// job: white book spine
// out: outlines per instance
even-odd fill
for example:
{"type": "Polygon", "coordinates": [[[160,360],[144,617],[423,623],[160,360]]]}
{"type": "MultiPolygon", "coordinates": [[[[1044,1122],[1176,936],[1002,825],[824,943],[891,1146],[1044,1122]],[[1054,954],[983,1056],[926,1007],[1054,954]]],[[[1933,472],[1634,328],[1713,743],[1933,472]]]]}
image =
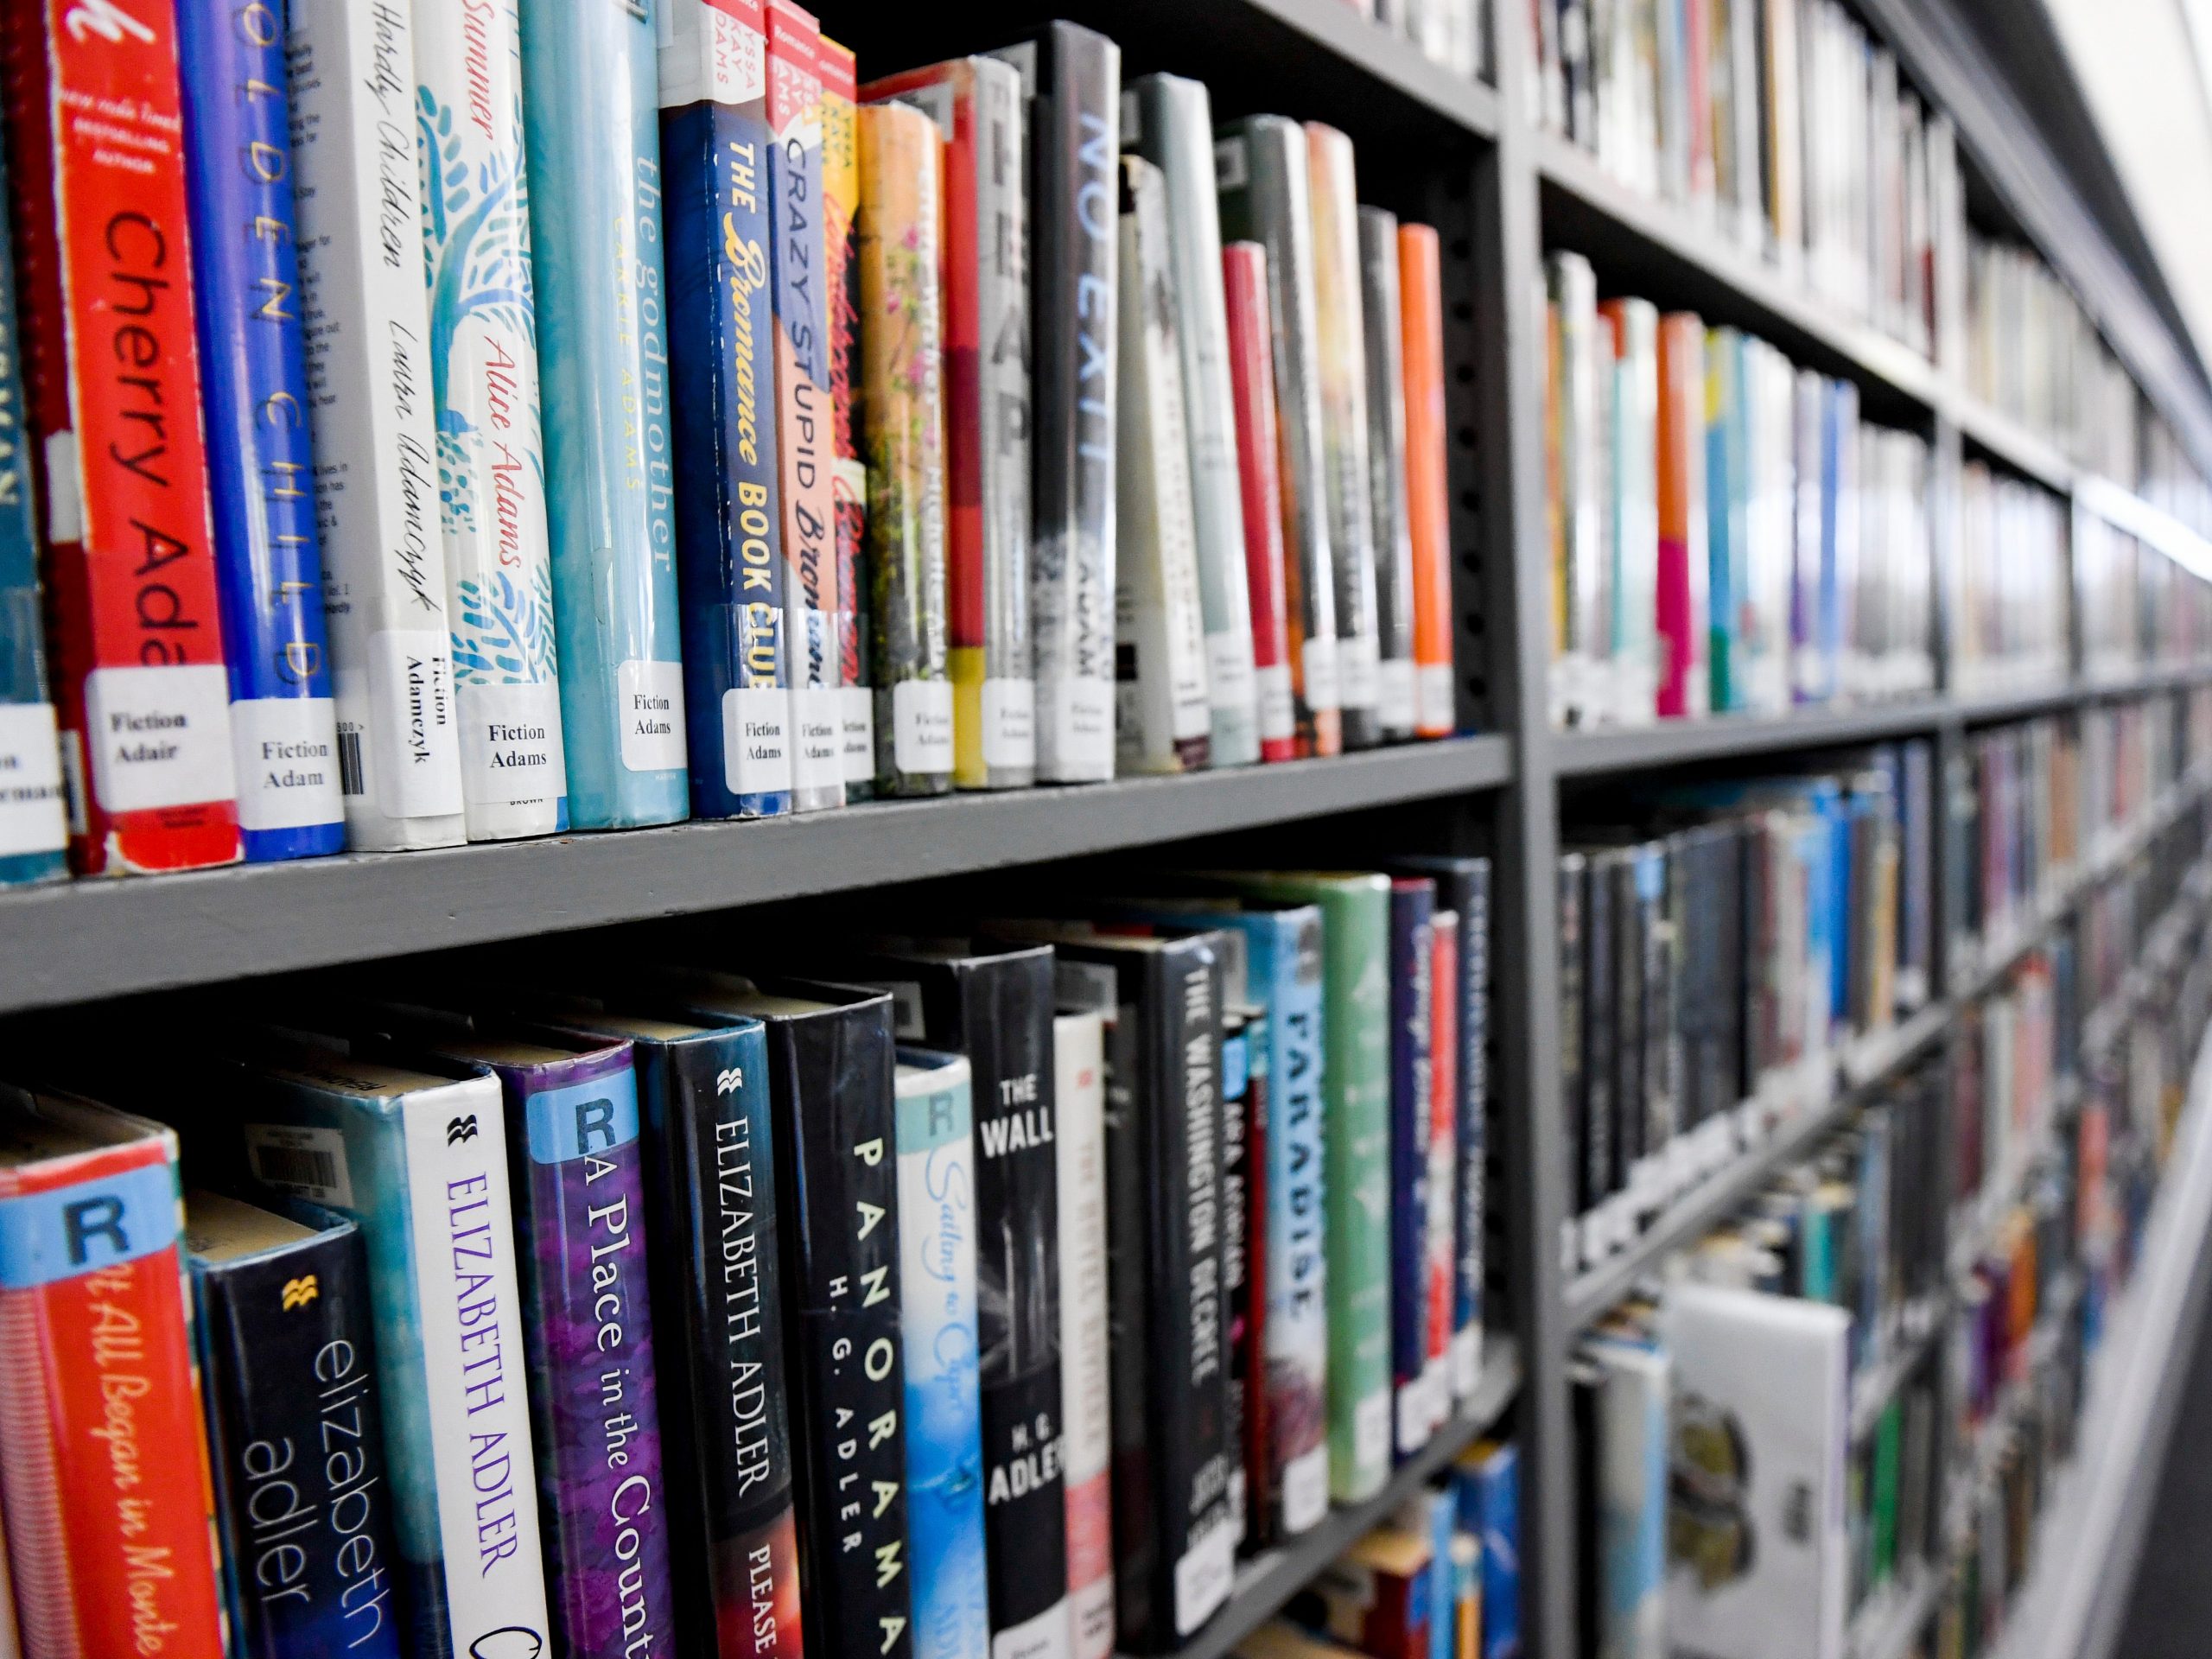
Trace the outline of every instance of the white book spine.
{"type": "Polygon", "coordinates": [[[322,0],[295,8],[287,37],[302,320],[348,845],[359,851],[455,845],[466,834],[444,550],[440,530],[416,152],[414,41],[407,8],[375,0],[322,0]]]}
{"type": "Polygon", "coordinates": [[[416,134],[424,191],[423,220],[441,524],[447,566],[466,820],[470,840],[496,840],[554,832],[566,791],[546,512],[522,112],[519,25],[514,0],[480,6],[416,5],[416,134]]]}
{"type": "Polygon", "coordinates": [[[408,1097],[404,1110],[408,1196],[448,1620],[454,1654],[468,1654],[497,1632],[549,1630],[503,1103],[499,1084],[489,1075],[408,1097]]]}
{"type": "Polygon", "coordinates": [[[1156,772],[1192,770],[1207,764],[1211,722],[1178,340],[1178,307],[1166,251],[1166,200],[1161,173],[1151,162],[1124,156],[1124,200],[1120,228],[1117,513],[1123,537],[1115,593],[1118,664],[1116,713],[1118,770],[1156,772]]]}
{"type": "Polygon", "coordinates": [[[1027,120],[1019,70],[994,58],[973,59],[978,131],[976,181],[977,261],[983,541],[985,764],[1011,785],[1033,782],[1036,765],[1033,646],[1030,620],[1032,501],[1030,329],[1027,120]]]}
{"type": "Polygon", "coordinates": [[[1074,1659],[1107,1659],[1115,1648],[1116,1622],[1110,1511],[1111,1422],[1108,1345],[1103,1019],[1096,1013],[1063,1014],[1054,1019],[1055,1096],[1059,1145],[1058,1192],[1061,1287],[1062,1440],[1068,1509],[1069,1605],[1074,1659]]]}

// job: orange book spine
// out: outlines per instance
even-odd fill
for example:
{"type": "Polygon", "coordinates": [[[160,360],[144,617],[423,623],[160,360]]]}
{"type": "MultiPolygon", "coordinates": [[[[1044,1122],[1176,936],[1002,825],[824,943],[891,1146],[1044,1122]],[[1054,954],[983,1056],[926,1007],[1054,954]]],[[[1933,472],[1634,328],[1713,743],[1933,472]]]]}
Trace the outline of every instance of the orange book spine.
{"type": "Polygon", "coordinates": [[[1426,225],[1402,225],[1398,232],[1408,508],[1413,552],[1413,597],[1416,734],[1426,738],[1449,735],[1455,728],[1456,696],[1453,661],[1449,487],[1446,431],[1440,246],[1436,230],[1426,225]]]}

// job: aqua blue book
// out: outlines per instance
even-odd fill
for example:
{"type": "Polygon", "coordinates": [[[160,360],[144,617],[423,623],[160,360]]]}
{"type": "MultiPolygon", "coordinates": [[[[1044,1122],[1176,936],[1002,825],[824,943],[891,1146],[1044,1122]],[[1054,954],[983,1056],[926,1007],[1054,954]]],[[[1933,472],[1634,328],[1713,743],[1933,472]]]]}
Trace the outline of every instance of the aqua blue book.
{"type": "Polygon", "coordinates": [[[531,174],[531,218],[562,712],[572,825],[584,830],[679,822],[690,812],[687,720],[679,629],[667,299],[664,269],[656,24],[659,0],[524,0],[523,15],[524,121],[531,174]]]}
{"type": "Polygon", "coordinates": [[[781,529],[772,314],[766,40],[757,7],[715,10],[693,1],[667,13],[658,56],[671,332],[685,344],[671,359],[677,535],[693,816],[702,818],[757,817],[791,810],[792,770],[786,582],[781,529]]]}
{"type": "Polygon", "coordinates": [[[1452,1468],[1460,1530],[1476,1535],[1483,1548],[1482,1629],[1479,1659],[1517,1659],[1521,1652],[1517,1446],[1510,1442],[1484,1441],[1460,1456],[1452,1468]]]}
{"type": "Polygon", "coordinates": [[[1746,601],[1748,461],[1744,395],[1744,337],[1733,328],[1716,328],[1707,333],[1706,361],[1707,517],[1709,558],[1708,592],[1710,642],[1711,706],[1715,714],[1745,708],[1748,694],[1742,635],[1742,612],[1746,601]]]}
{"type": "Polygon", "coordinates": [[[270,861],[342,851],[345,831],[305,380],[284,44],[285,0],[257,8],[186,4],[176,10],[186,124],[185,150],[209,486],[243,846],[248,861],[270,861]]]}
{"type": "MultiPolygon", "coordinates": [[[[60,879],[66,874],[67,822],[57,725],[48,687],[38,575],[40,545],[34,502],[33,475],[20,358],[13,260],[5,214],[0,214],[0,887],[60,879]]],[[[0,193],[5,190],[5,159],[0,156],[0,193]]]]}
{"type": "Polygon", "coordinates": [[[908,1535],[911,1554],[914,1659],[988,1659],[991,1648],[987,1573],[976,1250],[976,1170],[970,1065],[963,1056],[900,1047],[895,1079],[901,1308],[906,1385],[908,1535]]]}

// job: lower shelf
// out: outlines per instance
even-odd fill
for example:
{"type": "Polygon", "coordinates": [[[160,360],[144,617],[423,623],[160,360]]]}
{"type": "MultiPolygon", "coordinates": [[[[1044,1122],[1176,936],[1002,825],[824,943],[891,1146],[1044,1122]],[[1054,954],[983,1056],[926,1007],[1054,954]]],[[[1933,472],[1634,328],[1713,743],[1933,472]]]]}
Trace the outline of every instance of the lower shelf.
{"type": "Polygon", "coordinates": [[[1284,1547],[1257,1556],[1240,1568],[1230,1602],[1175,1656],[1175,1659],[1219,1659],[1274,1616],[1318,1573],[1368,1532],[1386,1521],[1408,1497],[1490,1429],[1510,1406],[1517,1392],[1521,1375],[1517,1347],[1510,1337],[1486,1337],[1484,1371],[1475,1395],[1452,1420],[1439,1429],[1423,1451],[1397,1468],[1381,1492],[1363,1504],[1332,1509],[1324,1522],[1284,1547]]]}

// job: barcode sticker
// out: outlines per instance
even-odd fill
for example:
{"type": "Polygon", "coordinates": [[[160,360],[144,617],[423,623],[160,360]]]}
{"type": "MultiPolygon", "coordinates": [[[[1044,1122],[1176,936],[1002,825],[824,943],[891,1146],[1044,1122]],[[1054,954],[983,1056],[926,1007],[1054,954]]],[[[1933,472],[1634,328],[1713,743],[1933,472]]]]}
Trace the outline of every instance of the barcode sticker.
{"type": "Polygon", "coordinates": [[[326,1127],[246,1123],[243,1131],[250,1164],[257,1179],[270,1187],[338,1209],[355,1207],[342,1132],[326,1127]]]}
{"type": "Polygon", "coordinates": [[[341,795],[347,797],[359,797],[365,794],[365,784],[362,757],[362,730],[358,727],[341,727],[338,734],[338,745],[341,795]]]}

